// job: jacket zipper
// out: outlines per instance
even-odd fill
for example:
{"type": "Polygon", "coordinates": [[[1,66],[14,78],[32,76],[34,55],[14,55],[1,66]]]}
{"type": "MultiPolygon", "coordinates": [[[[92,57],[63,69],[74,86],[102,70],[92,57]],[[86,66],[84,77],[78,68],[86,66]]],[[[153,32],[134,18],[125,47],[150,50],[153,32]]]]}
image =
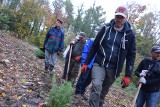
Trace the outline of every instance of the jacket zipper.
{"type": "MultiPolygon", "coordinates": [[[[123,42],[127,40],[123,40],[122,41],[120,45],[118,56],[117,67],[116,68],[115,77],[116,79],[116,75],[118,71],[118,67],[119,69],[118,65],[120,57],[120,53],[121,49],[123,46],[121,45],[126,45],[122,43],[125,43],[123,42]]],[[[124,35],[124,39],[125,39],[126,33],[124,35]]],[[[122,37],[122,39],[123,39],[123,38],[122,37]]]]}
{"type": "Polygon", "coordinates": [[[110,27],[106,27],[105,25],[105,29],[106,28],[102,38],[100,42],[100,45],[104,55],[104,58],[101,64],[103,67],[106,57],[105,52],[101,44],[109,28],[110,27]]]}
{"type": "Polygon", "coordinates": [[[111,59],[114,47],[114,45],[118,32],[116,30],[116,32],[113,43],[111,52],[108,63],[107,63],[106,67],[108,67],[111,59]]]}

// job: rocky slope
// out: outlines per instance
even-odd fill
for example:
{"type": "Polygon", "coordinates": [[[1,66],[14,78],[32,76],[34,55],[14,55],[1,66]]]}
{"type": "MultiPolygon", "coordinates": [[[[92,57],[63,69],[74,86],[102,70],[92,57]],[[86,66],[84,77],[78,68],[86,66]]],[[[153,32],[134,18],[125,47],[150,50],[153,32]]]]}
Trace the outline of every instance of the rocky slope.
{"type": "MultiPolygon", "coordinates": [[[[10,35],[0,31],[0,107],[40,107],[45,102],[46,98],[48,95],[51,88],[51,79],[49,75],[43,72],[44,67],[43,63],[43,59],[40,59],[35,56],[35,52],[33,51],[37,48],[36,47],[29,44],[28,43],[10,36],[10,35]]],[[[109,107],[130,107],[131,105],[131,101],[134,97],[129,97],[124,94],[121,90],[118,90],[112,87],[106,99],[106,106],[109,107]]],[[[70,107],[86,107],[88,106],[88,102],[82,99],[76,97],[73,99],[75,100],[70,103],[70,107]]],[[[64,61],[60,60],[57,60],[56,65],[54,71],[56,73],[57,79],[62,80],[60,78],[62,74],[62,72],[64,65],[64,61]]],[[[89,86],[86,93],[89,97],[90,87],[92,86],[89,86]]]]}

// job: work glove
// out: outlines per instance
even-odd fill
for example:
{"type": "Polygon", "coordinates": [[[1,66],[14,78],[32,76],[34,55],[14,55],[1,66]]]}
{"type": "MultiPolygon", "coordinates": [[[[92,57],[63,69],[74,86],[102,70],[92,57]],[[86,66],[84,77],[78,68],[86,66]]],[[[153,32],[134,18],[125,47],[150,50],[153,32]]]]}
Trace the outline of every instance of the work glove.
{"type": "Polygon", "coordinates": [[[146,84],[146,79],[144,77],[140,77],[140,78],[139,82],[145,84],[146,84]]]}
{"type": "Polygon", "coordinates": [[[70,44],[70,45],[74,45],[75,43],[75,41],[71,41],[70,44]]]}
{"type": "Polygon", "coordinates": [[[59,51],[56,53],[59,55],[62,53],[59,51]]]}
{"type": "Polygon", "coordinates": [[[149,71],[147,70],[142,70],[141,74],[140,72],[140,77],[145,77],[147,72],[149,71]]]}
{"type": "Polygon", "coordinates": [[[124,76],[126,77],[123,77],[121,82],[122,88],[123,88],[127,87],[130,83],[131,79],[130,81],[130,77],[124,76]]]}
{"type": "Polygon", "coordinates": [[[88,66],[89,65],[85,64],[81,67],[81,71],[82,73],[86,71],[88,66]]]}
{"type": "Polygon", "coordinates": [[[77,61],[79,61],[81,58],[81,56],[78,56],[74,59],[77,61]]]}

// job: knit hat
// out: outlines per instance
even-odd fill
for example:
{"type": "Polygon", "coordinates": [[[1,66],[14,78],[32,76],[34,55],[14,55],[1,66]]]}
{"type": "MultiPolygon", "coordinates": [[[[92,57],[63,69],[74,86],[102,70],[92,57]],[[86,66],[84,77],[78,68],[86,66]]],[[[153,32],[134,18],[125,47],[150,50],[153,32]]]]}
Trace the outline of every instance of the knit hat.
{"type": "Polygon", "coordinates": [[[160,53],[160,46],[154,46],[151,48],[151,52],[155,52],[160,53]]]}
{"type": "Polygon", "coordinates": [[[123,6],[121,6],[117,8],[115,12],[115,15],[120,15],[126,18],[128,15],[128,10],[123,6]]]}

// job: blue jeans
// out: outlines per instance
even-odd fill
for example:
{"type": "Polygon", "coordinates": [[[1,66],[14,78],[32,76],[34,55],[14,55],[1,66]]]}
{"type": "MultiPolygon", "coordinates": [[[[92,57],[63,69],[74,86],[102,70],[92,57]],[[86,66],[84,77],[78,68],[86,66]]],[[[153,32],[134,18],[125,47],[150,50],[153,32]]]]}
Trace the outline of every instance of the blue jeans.
{"type": "Polygon", "coordinates": [[[76,86],[75,94],[82,94],[82,96],[85,92],[86,87],[91,83],[91,69],[87,68],[88,69],[84,72],[86,73],[81,73],[77,83],[76,86]]]}
{"type": "Polygon", "coordinates": [[[136,103],[136,107],[143,107],[143,106],[146,101],[146,107],[156,107],[160,96],[160,92],[154,92],[148,93],[150,92],[145,92],[142,90],[140,90],[138,95],[136,103]]]}

